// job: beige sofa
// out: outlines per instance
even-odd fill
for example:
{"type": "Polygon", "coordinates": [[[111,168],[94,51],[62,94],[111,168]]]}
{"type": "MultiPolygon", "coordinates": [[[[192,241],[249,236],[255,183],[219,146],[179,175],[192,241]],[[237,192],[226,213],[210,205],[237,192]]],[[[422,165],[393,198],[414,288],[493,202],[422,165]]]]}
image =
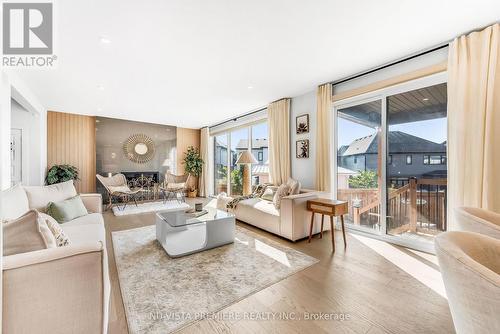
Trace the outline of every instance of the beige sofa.
{"type": "MultiPolygon", "coordinates": [[[[282,200],[279,209],[276,209],[273,202],[259,198],[251,198],[239,202],[235,209],[229,210],[234,213],[237,219],[246,223],[293,241],[308,237],[311,217],[311,213],[307,211],[306,206],[307,200],[318,198],[321,193],[316,191],[303,189],[299,194],[286,196],[282,200]]],[[[223,210],[227,210],[226,204],[233,199],[224,195],[217,196],[217,208],[223,210]]],[[[315,222],[313,232],[315,234],[320,232],[321,219],[321,215],[315,215],[315,222]]],[[[329,230],[329,225],[327,222],[324,226],[324,230],[329,230]]]]}
{"type": "MultiPolygon", "coordinates": [[[[89,214],[60,225],[70,240],[71,245],[17,254],[3,257],[3,318],[2,329],[5,334],[20,333],[107,333],[110,293],[104,223],[102,215],[102,200],[100,194],[80,194],[89,214]]],[[[15,219],[31,209],[36,209],[43,212],[50,201],[60,201],[77,195],[72,180],[64,183],[43,187],[25,187],[17,186],[2,192],[2,219],[15,219]]]]}

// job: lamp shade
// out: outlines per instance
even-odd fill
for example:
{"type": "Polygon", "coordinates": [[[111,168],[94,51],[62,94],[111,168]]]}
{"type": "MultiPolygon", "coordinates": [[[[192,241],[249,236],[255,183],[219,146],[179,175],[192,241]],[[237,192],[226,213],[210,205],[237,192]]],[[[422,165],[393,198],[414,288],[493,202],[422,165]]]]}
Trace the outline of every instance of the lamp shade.
{"type": "Polygon", "coordinates": [[[168,159],[165,159],[162,165],[163,166],[171,166],[171,160],[167,158],[168,159]]]}
{"type": "Polygon", "coordinates": [[[243,151],[236,162],[236,164],[253,164],[258,163],[258,162],[250,151],[243,151]]]}

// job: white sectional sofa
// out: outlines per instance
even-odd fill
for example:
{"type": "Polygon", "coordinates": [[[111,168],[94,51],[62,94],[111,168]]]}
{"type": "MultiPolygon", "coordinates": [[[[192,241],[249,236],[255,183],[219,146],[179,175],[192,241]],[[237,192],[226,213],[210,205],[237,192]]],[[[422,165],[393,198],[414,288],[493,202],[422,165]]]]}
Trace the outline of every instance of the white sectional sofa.
{"type": "MultiPolygon", "coordinates": [[[[2,327],[3,333],[107,333],[110,292],[110,285],[105,240],[106,235],[102,213],[102,200],[100,194],[81,194],[82,200],[89,214],[60,225],[70,240],[70,245],[5,256],[3,258],[3,317],[2,327]]],[[[2,207],[1,217],[5,220],[16,219],[32,208],[42,212],[50,201],[59,201],[67,199],[77,194],[71,180],[60,184],[42,187],[28,187],[16,186],[1,193],[2,207]]]]}
{"type": "MultiPolygon", "coordinates": [[[[321,193],[316,191],[303,189],[299,194],[286,196],[282,198],[280,208],[276,209],[273,202],[260,198],[252,198],[240,201],[237,205],[235,209],[227,209],[226,204],[234,198],[222,195],[217,196],[217,207],[221,210],[227,210],[233,212],[238,220],[283,237],[292,241],[295,241],[309,236],[309,229],[311,217],[311,213],[307,211],[306,206],[307,200],[318,198],[321,193]]],[[[316,214],[313,232],[315,234],[320,232],[321,217],[316,214]]],[[[329,224],[324,224],[324,230],[329,230],[329,224]]]]}

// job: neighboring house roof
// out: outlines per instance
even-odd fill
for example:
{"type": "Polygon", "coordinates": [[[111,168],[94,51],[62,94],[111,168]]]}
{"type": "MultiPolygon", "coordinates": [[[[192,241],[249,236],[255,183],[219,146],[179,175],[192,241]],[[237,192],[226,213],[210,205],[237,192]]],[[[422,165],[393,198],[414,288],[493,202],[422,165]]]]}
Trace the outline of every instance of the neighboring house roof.
{"type": "MultiPolygon", "coordinates": [[[[252,149],[268,148],[268,140],[265,138],[259,138],[257,139],[252,139],[252,149]]],[[[248,139],[240,139],[236,147],[237,150],[246,149],[248,148],[248,139]]]]}
{"type": "MultiPolygon", "coordinates": [[[[437,143],[399,131],[390,131],[388,134],[389,149],[391,154],[404,153],[446,153],[446,145],[441,143],[437,143]]],[[[339,152],[342,156],[346,156],[370,153],[378,153],[378,134],[372,134],[372,135],[360,138],[353,141],[343,153],[339,152]]]]}
{"type": "Polygon", "coordinates": [[[263,174],[268,174],[269,172],[269,167],[270,166],[261,164],[257,164],[252,166],[252,175],[263,174]]]}
{"type": "Polygon", "coordinates": [[[359,172],[355,171],[342,167],[338,166],[337,169],[337,173],[340,174],[354,175],[359,174],[357,173],[359,172]]]}

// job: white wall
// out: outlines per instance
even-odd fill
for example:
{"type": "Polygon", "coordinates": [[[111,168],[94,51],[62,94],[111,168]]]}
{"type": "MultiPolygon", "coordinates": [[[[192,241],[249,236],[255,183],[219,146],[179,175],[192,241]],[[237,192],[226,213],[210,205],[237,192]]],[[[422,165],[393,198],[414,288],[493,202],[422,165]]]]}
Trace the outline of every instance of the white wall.
{"type": "Polygon", "coordinates": [[[23,168],[22,173],[22,185],[39,185],[43,184],[42,174],[40,173],[41,165],[41,147],[40,143],[41,133],[41,122],[37,113],[31,113],[12,98],[11,105],[11,127],[23,130],[22,131],[22,164],[23,168]]]}
{"type": "Polygon", "coordinates": [[[11,104],[10,84],[8,76],[1,71],[0,76],[0,182],[0,190],[6,189],[10,187],[10,139],[11,109],[10,102],[11,104]]]}
{"type": "Polygon", "coordinates": [[[290,123],[290,134],[291,142],[290,146],[291,150],[291,160],[292,178],[299,180],[304,188],[314,189],[315,179],[316,142],[316,128],[317,123],[316,116],[316,90],[303,95],[292,98],[291,104],[290,123]],[[295,127],[296,117],[304,114],[309,114],[309,133],[297,135],[295,127]],[[308,139],[310,148],[309,158],[296,159],[296,140],[308,139]]]}

